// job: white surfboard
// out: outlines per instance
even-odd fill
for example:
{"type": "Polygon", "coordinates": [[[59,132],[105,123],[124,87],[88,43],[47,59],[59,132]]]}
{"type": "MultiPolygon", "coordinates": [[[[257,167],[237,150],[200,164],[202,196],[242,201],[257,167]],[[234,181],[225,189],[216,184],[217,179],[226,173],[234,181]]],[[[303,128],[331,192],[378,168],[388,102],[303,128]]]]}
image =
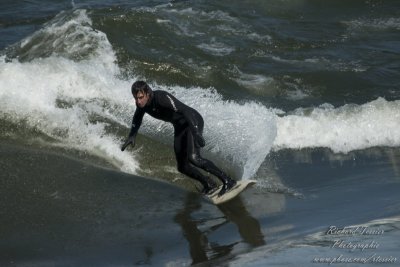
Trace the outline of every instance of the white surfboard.
{"type": "Polygon", "coordinates": [[[209,198],[215,205],[221,204],[230,200],[234,198],[238,195],[250,185],[254,184],[257,182],[254,180],[245,180],[241,181],[237,181],[237,184],[231,189],[221,196],[217,196],[220,191],[222,187],[222,185],[218,187],[218,189],[212,194],[205,197],[209,198]]]}

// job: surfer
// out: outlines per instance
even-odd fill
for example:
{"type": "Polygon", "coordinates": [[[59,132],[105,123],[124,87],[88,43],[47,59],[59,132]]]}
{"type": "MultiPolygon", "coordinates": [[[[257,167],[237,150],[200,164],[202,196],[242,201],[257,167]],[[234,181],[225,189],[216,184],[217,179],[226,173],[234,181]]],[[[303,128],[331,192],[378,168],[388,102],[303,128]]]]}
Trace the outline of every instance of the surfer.
{"type": "Polygon", "coordinates": [[[184,104],[178,100],[171,94],[165,91],[159,90],[152,90],[146,82],[142,81],[137,81],[132,84],[131,91],[136,103],[136,110],[133,117],[131,129],[129,135],[121,149],[123,151],[130,145],[134,146],[137,133],[141,125],[144,114],[147,113],[153,117],[160,120],[172,123],[174,128],[174,150],[176,157],[178,171],[200,182],[203,186],[202,193],[207,195],[216,191],[217,185],[212,179],[203,175],[196,167],[214,175],[221,180],[223,186],[219,193],[220,196],[236,185],[236,181],[232,179],[209,160],[204,158],[200,154],[200,149],[205,146],[205,141],[203,137],[203,132],[204,122],[202,116],[194,109],[184,104]]]}

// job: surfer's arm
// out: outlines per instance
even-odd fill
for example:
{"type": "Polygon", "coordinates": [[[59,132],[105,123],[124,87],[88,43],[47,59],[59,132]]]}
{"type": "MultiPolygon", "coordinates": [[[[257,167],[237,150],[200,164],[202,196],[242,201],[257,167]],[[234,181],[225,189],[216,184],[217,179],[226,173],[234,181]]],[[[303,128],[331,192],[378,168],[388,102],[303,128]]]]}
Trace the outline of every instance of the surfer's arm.
{"type": "Polygon", "coordinates": [[[135,139],[138,131],[141,125],[144,114],[144,109],[137,107],[132,120],[131,129],[129,134],[128,137],[123,145],[122,144],[121,151],[124,151],[128,145],[136,146],[135,145],[135,139]]]}
{"type": "Polygon", "coordinates": [[[137,133],[141,125],[145,111],[144,113],[144,109],[137,107],[133,117],[132,120],[131,129],[129,135],[130,136],[135,136],[137,133]]]}

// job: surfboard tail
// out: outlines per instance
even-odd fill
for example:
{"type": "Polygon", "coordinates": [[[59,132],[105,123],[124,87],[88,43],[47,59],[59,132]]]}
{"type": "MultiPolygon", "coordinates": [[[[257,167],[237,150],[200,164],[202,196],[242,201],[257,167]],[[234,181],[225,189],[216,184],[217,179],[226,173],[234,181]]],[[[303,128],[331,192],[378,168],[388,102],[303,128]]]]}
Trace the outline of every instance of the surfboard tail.
{"type": "Polygon", "coordinates": [[[222,187],[222,185],[212,194],[210,196],[206,196],[211,200],[212,203],[216,205],[224,203],[236,197],[237,196],[250,185],[254,184],[257,182],[254,180],[245,180],[243,181],[238,181],[236,185],[228,191],[223,194],[224,195],[219,196],[219,192],[222,187]]]}

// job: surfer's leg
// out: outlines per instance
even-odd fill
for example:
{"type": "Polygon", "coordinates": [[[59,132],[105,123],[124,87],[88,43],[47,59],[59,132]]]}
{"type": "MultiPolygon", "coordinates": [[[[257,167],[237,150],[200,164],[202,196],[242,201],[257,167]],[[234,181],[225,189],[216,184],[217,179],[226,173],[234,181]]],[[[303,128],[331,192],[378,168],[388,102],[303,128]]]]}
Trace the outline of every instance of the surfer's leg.
{"type": "Polygon", "coordinates": [[[218,195],[223,195],[227,191],[236,185],[236,181],[230,178],[227,174],[222,171],[211,161],[202,157],[200,154],[200,148],[196,147],[194,143],[194,139],[192,134],[188,129],[187,138],[187,148],[188,158],[190,162],[195,166],[204,170],[214,175],[219,178],[223,182],[223,186],[218,195]]]}
{"type": "Polygon", "coordinates": [[[188,156],[188,152],[186,148],[187,140],[187,131],[182,131],[181,133],[175,134],[174,143],[174,149],[176,157],[177,163],[178,171],[200,182],[203,186],[202,193],[207,194],[211,193],[216,186],[217,186],[213,180],[208,177],[204,176],[201,172],[192,166],[190,164],[188,156]]]}

